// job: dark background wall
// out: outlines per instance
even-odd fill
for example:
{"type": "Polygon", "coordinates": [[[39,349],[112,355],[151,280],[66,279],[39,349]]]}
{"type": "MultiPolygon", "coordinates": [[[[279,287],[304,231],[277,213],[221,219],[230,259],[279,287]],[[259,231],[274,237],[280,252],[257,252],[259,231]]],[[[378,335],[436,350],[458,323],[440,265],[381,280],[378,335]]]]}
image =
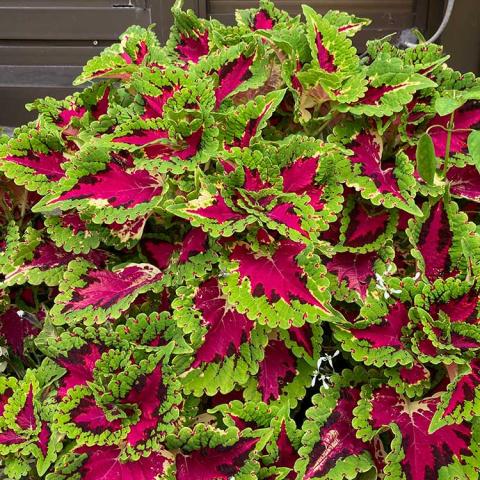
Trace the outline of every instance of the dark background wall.
{"type": "MultiPolygon", "coordinates": [[[[148,25],[155,22],[158,35],[163,41],[167,38],[171,20],[170,9],[174,0],[0,0],[0,125],[17,125],[30,119],[32,115],[24,109],[24,104],[38,97],[49,95],[61,98],[72,92],[71,82],[87,59],[97,54],[106,46],[115,41],[130,24],[148,25]]],[[[360,44],[370,38],[379,37],[417,25],[427,36],[434,32],[441,21],[445,0],[277,0],[277,6],[294,14],[300,13],[302,3],[307,3],[321,12],[331,9],[345,10],[374,19],[373,23],[357,40],[360,44]]],[[[442,39],[447,52],[452,55],[451,65],[463,71],[480,71],[480,15],[479,0],[457,0],[455,10],[448,28],[442,39]]],[[[185,6],[194,9],[198,15],[206,17],[211,16],[226,23],[234,22],[234,8],[248,8],[257,6],[256,0],[185,0],[185,6]]]]}

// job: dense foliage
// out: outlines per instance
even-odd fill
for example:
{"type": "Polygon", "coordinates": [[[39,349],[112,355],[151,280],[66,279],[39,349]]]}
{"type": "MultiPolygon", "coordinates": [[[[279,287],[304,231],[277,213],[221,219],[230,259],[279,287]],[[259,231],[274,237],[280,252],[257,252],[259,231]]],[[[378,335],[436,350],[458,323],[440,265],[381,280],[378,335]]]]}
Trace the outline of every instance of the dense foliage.
{"type": "Polygon", "coordinates": [[[370,42],[364,55],[357,54],[350,38],[370,21],[334,11],[323,16],[304,6],[304,21],[278,10],[267,0],[261,0],[259,8],[237,12],[237,25],[228,27],[174,7],[175,24],[165,47],[159,44],[152,31],[132,26],[117,43],[89,62],[75,83],[89,86],[62,101],[48,98],[32,103],[39,117],[0,141],[0,270],[2,277],[0,296],[1,371],[0,384],[0,453],[4,478],[112,480],[381,479],[477,479],[480,466],[480,332],[479,313],[480,231],[480,82],[473,74],[461,74],[448,68],[440,46],[423,44],[403,51],[385,40],[370,42]]]}

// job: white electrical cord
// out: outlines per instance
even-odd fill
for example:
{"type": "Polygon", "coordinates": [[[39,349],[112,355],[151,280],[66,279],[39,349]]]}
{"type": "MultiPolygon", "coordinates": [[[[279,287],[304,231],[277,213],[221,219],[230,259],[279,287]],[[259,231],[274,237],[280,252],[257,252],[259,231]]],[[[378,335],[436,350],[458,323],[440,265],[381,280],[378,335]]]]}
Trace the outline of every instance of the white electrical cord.
{"type": "MultiPolygon", "coordinates": [[[[455,4],[455,0],[448,0],[448,2],[444,15],[443,19],[441,24],[433,36],[429,39],[422,43],[426,44],[430,44],[435,42],[440,36],[444,31],[450,20],[453,10],[455,4]]],[[[412,42],[407,42],[404,44],[408,47],[414,47],[418,44],[410,43],[412,42]]]]}

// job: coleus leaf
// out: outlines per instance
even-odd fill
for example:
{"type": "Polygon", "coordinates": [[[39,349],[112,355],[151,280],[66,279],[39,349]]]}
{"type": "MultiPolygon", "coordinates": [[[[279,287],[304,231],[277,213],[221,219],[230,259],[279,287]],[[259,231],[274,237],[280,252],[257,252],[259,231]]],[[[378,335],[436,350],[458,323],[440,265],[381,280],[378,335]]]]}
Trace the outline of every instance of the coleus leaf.
{"type": "Polygon", "coordinates": [[[349,37],[355,35],[364,27],[370,25],[371,21],[370,19],[357,17],[348,13],[335,10],[329,10],[323,17],[332,25],[336,26],[339,32],[349,37]]]}
{"type": "Polygon", "coordinates": [[[54,184],[65,177],[66,164],[68,163],[68,153],[58,139],[40,132],[34,129],[23,132],[14,138],[0,149],[0,170],[6,176],[14,180],[16,184],[24,186],[29,190],[44,194],[52,190],[54,184]]]}
{"type": "Polygon", "coordinates": [[[386,211],[381,208],[376,208],[359,199],[356,195],[347,195],[342,213],[339,243],[336,247],[337,251],[362,252],[377,251],[385,245],[386,243],[394,234],[398,219],[398,215],[397,211],[393,210],[386,211]]]}
{"type": "Polygon", "coordinates": [[[204,390],[211,395],[220,389],[223,393],[233,390],[236,381],[240,384],[245,383],[249,377],[257,371],[263,347],[267,341],[265,329],[259,327],[243,313],[239,312],[225,297],[222,291],[222,284],[217,278],[213,277],[199,283],[195,288],[184,287],[178,290],[178,296],[173,303],[175,320],[183,331],[191,334],[191,342],[196,350],[193,356],[191,366],[192,370],[185,376],[184,385],[187,391],[191,390],[198,395],[204,390]]]}
{"type": "Polygon", "coordinates": [[[238,473],[242,468],[249,455],[254,449],[259,440],[258,438],[241,438],[238,442],[230,446],[220,446],[213,448],[203,448],[194,451],[187,455],[182,454],[178,454],[176,458],[176,478],[179,480],[185,480],[190,479],[192,474],[198,479],[209,480],[227,480],[238,473]]]}
{"type": "Polygon", "coordinates": [[[413,357],[409,350],[408,333],[410,322],[408,315],[409,307],[399,300],[390,304],[386,304],[381,301],[370,299],[368,303],[363,307],[364,314],[371,318],[371,323],[366,326],[362,324],[358,327],[347,328],[336,326],[334,330],[334,335],[342,344],[343,349],[351,352],[354,359],[360,360],[367,365],[386,365],[392,367],[396,365],[407,365],[413,363],[413,357]]]}
{"type": "Polygon", "coordinates": [[[235,147],[245,148],[255,141],[255,138],[261,136],[262,131],[282,100],[285,94],[285,90],[271,92],[264,96],[259,96],[245,104],[237,107],[234,116],[227,116],[223,126],[224,130],[223,134],[225,146],[228,149],[235,147]]]}
{"type": "Polygon", "coordinates": [[[198,63],[201,58],[210,53],[209,37],[210,35],[210,22],[204,19],[200,19],[190,11],[188,13],[182,10],[178,5],[174,5],[172,9],[173,19],[173,27],[171,30],[169,39],[167,41],[167,48],[183,62],[187,63],[189,62],[198,63]]]}
{"type": "Polygon", "coordinates": [[[433,183],[436,171],[436,160],[433,142],[431,138],[427,133],[421,136],[417,145],[416,155],[417,165],[417,169],[422,178],[427,184],[432,185],[433,183]]]}
{"type": "Polygon", "coordinates": [[[225,291],[231,301],[238,303],[240,312],[245,312],[250,319],[272,326],[302,326],[306,317],[330,319],[331,315],[328,307],[329,295],[323,290],[326,284],[324,276],[325,270],[320,264],[310,248],[303,244],[282,239],[277,245],[256,252],[244,244],[235,245],[230,256],[230,261],[224,265],[227,274],[225,291]],[[309,269],[307,259],[316,263],[315,269],[309,269]]]}
{"type": "Polygon", "coordinates": [[[121,42],[113,45],[105,49],[100,55],[88,61],[81,74],[75,79],[74,84],[79,85],[87,81],[97,78],[109,78],[123,80],[127,80],[134,71],[141,65],[152,65],[162,60],[167,59],[160,52],[159,44],[152,30],[142,28],[138,26],[131,26],[121,37],[121,42]]]}
{"type": "Polygon", "coordinates": [[[344,176],[347,185],[354,188],[361,193],[362,197],[369,200],[376,205],[383,205],[388,208],[396,207],[418,216],[420,211],[413,201],[413,197],[416,187],[416,183],[413,178],[414,168],[406,155],[402,154],[397,155],[392,166],[382,166],[383,140],[375,131],[354,131],[338,133],[345,138],[346,147],[353,153],[340,164],[340,169],[344,176]]]}
{"type": "Polygon", "coordinates": [[[476,228],[468,222],[465,215],[458,211],[458,207],[453,201],[447,204],[441,199],[431,206],[424,204],[423,209],[424,216],[422,220],[417,219],[409,221],[409,226],[407,234],[413,246],[412,255],[417,260],[417,267],[431,282],[440,277],[445,278],[456,275],[458,271],[466,268],[466,261],[460,239],[476,228]]]}
{"type": "Polygon", "coordinates": [[[313,405],[307,412],[307,418],[303,426],[304,434],[300,451],[301,458],[296,465],[296,470],[305,479],[321,478],[326,479],[348,478],[356,472],[366,472],[375,470],[375,464],[372,458],[373,445],[356,437],[355,429],[352,424],[354,420],[353,412],[360,398],[360,389],[358,385],[365,376],[365,372],[358,369],[354,371],[344,371],[342,377],[336,376],[333,382],[333,388],[324,389],[313,397],[313,405]]]}
{"type": "Polygon", "coordinates": [[[98,232],[93,230],[91,226],[75,211],[70,211],[58,216],[48,216],[44,221],[46,229],[51,238],[57,246],[62,247],[65,251],[77,254],[82,253],[87,253],[92,249],[97,248],[100,244],[101,238],[98,232]]]}
{"type": "Polygon", "coordinates": [[[174,214],[189,220],[194,227],[200,227],[209,233],[213,236],[223,236],[228,237],[236,232],[243,231],[247,226],[255,221],[255,217],[233,209],[233,206],[227,204],[222,191],[212,195],[209,191],[200,192],[200,196],[196,199],[187,203],[178,203],[173,205],[168,208],[170,212],[174,214]]]}
{"type": "Polygon", "coordinates": [[[355,424],[359,431],[360,437],[365,440],[370,440],[381,430],[388,428],[393,432],[392,451],[389,455],[387,467],[392,477],[404,475],[407,480],[425,480],[433,476],[438,478],[441,468],[460,461],[472,455],[472,448],[475,443],[477,434],[477,426],[466,423],[440,428],[433,433],[429,433],[429,427],[435,411],[440,401],[438,396],[429,397],[415,401],[410,401],[395,392],[393,388],[383,385],[376,387],[364,386],[362,390],[362,399],[355,413],[356,417],[355,424]]]}
{"type": "Polygon", "coordinates": [[[69,270],[65,277],[65,281],[60,286],[61,293],[55,300],[56,304],[51,312],[56,322],[63,323],[83,320],[88,324],[101,323],[109,319],[115,319],[125,312],[138,295],[151,291],[158,292],[163,288],[162,279],[162,273],[155,266],[148,264],[131,264],[115,271],[105,270],[92,270],[88,264],[82,261],[74,261],[69,266],[69,270]]]}
{"type": "Polygon", "coordinates": [[[479,369],[480,365],[478,359],[474,359],[465,366],[461,366],[457,374],[451,381],[448,386],[446,391],[442,392],[440,401],[431,422],[430,431],[433,432],[446,425],[459,424],[465,421],[470,421],[477,413],[479,406],[479,402],[477,393],[480,383],[479,369]]]}
{"type": "MultiPolygon", "coordinates": [[[[450,154],[463,153],[468,153],[467,141],[469,136],[470,129],[475,129],[480,122],[480,107],[475,103],[467,103],[455,112],[453,116],[453,131],[451,135],[450,146],[450,154]]],[[[437,115],[428,122],[427,127],[435,147],[435,153],[437,157],[444,158],[446,153],[448,132],[447,129],[450,119],[450,115],[441,116],[437,115]]]]}
{"type": "Polygon", "coordinates": [[[479,321],[478,315],[479,295],[478,286],[468,281],[463,281],[457,278],[450,277],[446,279],[437,279],[434,283],[424,287],[421,296],[416,297],[415,304],[428,312],[434,320],[438,320],[442,317],[447,318],[452,323],[465,323],[473,325],[477,325],[479,321]]]}
{"type": "Polygon", "coordinates": [[[101,447],[95,446],[93,447],[81,447],[76,449],[76,453],[81,454],[85,459],[82,465],[78,471],[84,480],[108,480],[125,478],[137,478],[140,480],[155,480],[160,475],[164,473],[173,461],[173,457],[171,453],[163,449],[156,452],[149,452],[135,459],[126,457],[118,446],[107,446],[101,447]]]}
{"type": "Polygon", "coordinates": [[[142,169],[130,171],[124,169],[115,163],[111,163],[101,172],[83,177],[76,182],[66,182],[62,187],[63,193],[47,196],[35,207],[35,211],[47,212],[58,209],[65,210],[76,208],[81,211],[88,211],[96,223],[105,222],[111,223],[114,221],[122,223],[128,220],[132,220],[152,210],[158,204],[163,192],[163,181],[161,176],[153,175],[142,169]]]}
{"type": "MultiPolygon", "coordinates": [[[[32,285],[37,285],[41,283],[45,283],[50,286],[58,285],[69,262],[77,258],[73,253],[67,252],[50,241],[43,241],[35,247],[32,253],[32,258],[24,261],[22,265],[6,273],[5,280],[5,285],[23,284],[27,281],[32,285]]],[[[108,256],[106,252],[98,250],[94,250],[86,254],[81,254],[79,257],[100,268],[104,267],[108,256]]]]}
{"type": "Polygon", "coordinates": [[[57,358],[57,363],[62,367],[66,369],[66,373],[61,380],[57,393],[61,399],[72,389],[77,386],[82,386],[93,380],[93,372],[96,364],[106,350],[105,346],[93,343],[85,343],[82,347],[71,349],[67,356],[57,358]]]}
{"type": "Polygon", "coordinates": [[[406,395],[411,398],[420,396],[431,387],[430,377],[431,377],[430,371],[421,363],[414,363],[410,366],[402,366],[386,370],[385,373],[388,379],[388,385],[395,388],[397,393],[406,395]]]}
{"type": "Polygon", "coordinates": [[[313,59],[311,70],[306,72],[300,79],[301,83],[319,84],[331,99],[340,102],[352,102],[361,96],[365,88],[365,76],[360,67],[356,51],[346,34],[339,32],[338,27],[331,24],[326,18],[319,16],[311,7],[303,6],[303,12],[307,21],[307,36],[313,59]]]}
{"type": "Polygon", "coordinates": [[[358,253],[345,252],[335,254],[331,260],[326,260],[325,264],[328,272],[335,275],[340,286],[345,281],[347,288],[358,293],[361,299],[365,299],[370,282],[375,278],[375,263],[379,257],[376,252],[358,253]]]}
{"type": "Polygon", "coordinates": [[[148,259],[155,265],[163,271],[165,282],[171,283],[173,286],[184,285],[185,281],[204,276],[206,272],[212,269],[217,260],[217,253],[214,248],[211,248],[208,235],[199,228],[192,228],[189,232],[185,234],[181,240],[174,243],[154,240],[147,240],[141,243],[144,251],[145,251],[148,259]]]}
{"type": "Polygon", "coordinates": [[[380,54],[366,69],[367,81],[366,90],[361,98],[347,105],[342,105],[339,107],[340,111],[348,111],[357,115],[377,116],[379,117],[390,116],[395,112],[400,112],[405,105],[412,101],[414,93],[420,90],[436,87],[436,83],[427,77],[417,73],[412,72],[412,69],[405,67],[403,62],[398,58],[393,58],[387,55],[380,54]]]}
{"type": "MultiPolygon", "coordinates": [[[[0,419],[0,451],[3,456],[12,452],[17,452],[32,442],[38,439],[38,433],[40,432],[38,396],[39,386],[31,371],[29,371],[24,379],[15,385],[15,390],[10,393],[8,387],[5,392],[8,396],[3,406],[3,415],[0,419]]],[[[7,385],[13,387],[13,382],[8,382],[7,385]]]]}
{"type": "Polygon", "coordinates": [[[480,183],[480,174],[478,168],[472,165],[467,165],[463,167],[455,166],[455,165],[448,169],[446,177],[450,185],[450,191],[453,196],[474,201],[480,201],[480,191],[479,187],[480,183]]]}
{"type": "Polygon", "coordinates": [[[259,366],[258,383],[260,392],[262,393],[262,400],[265,402],[278,399],[280,395],[280,385],[287,384],[293,379],[296,374],[296,359],[283,342],[276,340],[271,340],[265,349],[265,356],[259,366]]]}
{"type": "Polygon", "coordinates": [[[246,90],[262,86],[266,80],[268,75],[266,65],[267,61],[262,54],[263,50],[261,46],[251,43],[249,44],[242,42],[234,46],[220,49],[210,55],[205,60],[198,62],[198,67],[195,71],[200,75],[202,72],[212,77],[214,82],[215,108],[219,109],[226,99],[246,90]]]}
{"type": "Polygon", "coordinates": [[[26,339],[39,333],[39,328],[28,321],[22,313],[24,313],[16,308],[11,308],[0,314],[0,334],[5,340],[7,345],[11,347],[14,352],[18,355],[23,356],[24,352],[24,343],[26,339]]]}
{"type": "Polygon", "coordinates": [[[274,3],[269,0],[259,0],[259,8],[256,8],[237,10],[236,15],[236,19],[239,25],[245,26],[254,31],[261,30],[271,30],[277,28],[286,24],[290,18],[288,13],[275,7],[274,3]]]}
{"type": "Polygon", "coordinates": [[[302,397],[307,386],[311,384],[311,380],[313,373],[313,367],[302,358],[297,357],[287,346],[286,340],[271,338],[268,342],[264,350],[264,358],[259,362],[257,376],[249,378],[246,388],[244,392],[244,396],[247,401],[262,401],[271,404],[288,404],[293,408],[297,405],[298,398],[302,397]]]}

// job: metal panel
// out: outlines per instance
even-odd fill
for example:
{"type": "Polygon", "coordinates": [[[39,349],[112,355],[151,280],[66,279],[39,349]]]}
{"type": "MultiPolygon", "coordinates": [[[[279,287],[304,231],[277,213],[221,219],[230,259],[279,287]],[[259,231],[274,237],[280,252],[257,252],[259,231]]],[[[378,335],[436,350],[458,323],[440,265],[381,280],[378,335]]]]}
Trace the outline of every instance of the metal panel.
{"type": "Polygon", "coordinates": [[[34,113],[25,112],[24,105],[39,97],[47,95],[61,98],[73,92],[72,80],[76,77],[87,60],[96,55],[105,47],[115,41],[122,32],[132,24],[147,26],[152,23],[151,9],[147,8],[147,0],[0,0],[0,125],[4,124],[15,125],[33,118],[34,113]]]}
{"type": "MultiPolygon", "coordinates": [[[[303,1],[289,0],[277,0],[275,3],[278,8],[288,11],[291,15],[297,15],[302,13],[301,5],[305,3],[321,13],[332,9],[348,11],[357,15],[373,19],[372,25],[355,38],[357,45],[364,44],[367,39],[376,38],[411,27],[415,25],[417,4],[415,0],[372,0],[307,0],[303,1]]],[[[234,23],[234,9],[239,8],[255,8],[258,3],[254,0],[244,0],[240,2],[236,0],[207,0],[207,15],[229,24],[234,23]]],[[[424,27],[423,23],[420,28],[424,27]]]]}
{"type": "Polygon", "coordinates": [[[150,12],[139,7],[125,8],[116,8],[112,6],[73,7],[69,6],[65,7],[54,6],[34,7],[29,6],[15,7],[0,7],[0,39],[35,40],[113,40],[119,36],[130,24],[148,25],[151,21],[150,12]]]}

